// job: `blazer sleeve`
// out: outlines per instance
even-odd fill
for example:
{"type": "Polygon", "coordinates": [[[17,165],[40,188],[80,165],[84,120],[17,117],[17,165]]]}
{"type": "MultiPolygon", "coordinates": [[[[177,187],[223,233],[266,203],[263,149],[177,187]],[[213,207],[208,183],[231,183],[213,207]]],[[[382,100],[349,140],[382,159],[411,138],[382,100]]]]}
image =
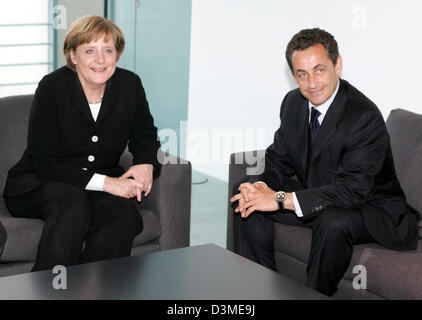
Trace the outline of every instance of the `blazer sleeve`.
{"type": "Polygon", "coordinates": [[[382,167],[389,142],[388,135],[384,121],[381,114],[375,111],[369,111],[362,114],[352,127],[349,135],[345,138],[347,141],[341,164],[332,183],[325,185],[296,192],[297,199],[305,216],[333,206],[348,208],[359,208],[366,202],[374,186],[376,177],[382,167]]]}
{"type": "Polygon", "coordinates": [[[267,149],[265,155],[265,168],[261,177],[256,178],[256,180],[261,180],[268,184],[269,187],[274,190],[281,190],[291,192],[305,188],[297,179],[293,178],[296,174],[295,166],[292,163],[286,147],[286,143],[283,131],[283,115],[286,105],[288,96],[287,94],[282,103],[280,110],[280,118],[281,124],[279,129],[275,133],[273,142],[267,149]]]}
{"type": "Polygon", "coordinates": [[[30,113],[28,131],[28,154],[31,160],[35,172],[40,179],[47,180],[53,180],[68,183],[82,190],[84,190],[89,181],[93,175],[93,172],[79,168],[63,162],[64,155],[61,146],[60,121],[58,115],[57,105],[53,97],[54,95],[50,87],[42,80],[39,85],[36,91],[30,113]]]}
{"type": "Polygon", "coordinates": [[[158,160],[157,153],[160,147],[157,134],[157,129],[154,125],[153,117],[150,112],[144,89],[140,78],[136,75],[136,84],[135,89],[136,101],[135,99],[136,107],[136,113],[132,128],[130,133],[128,147],[133,156],[133,164],[152,164],[154,168],[154,178],[159,176],[161,165],[158,160]]]}

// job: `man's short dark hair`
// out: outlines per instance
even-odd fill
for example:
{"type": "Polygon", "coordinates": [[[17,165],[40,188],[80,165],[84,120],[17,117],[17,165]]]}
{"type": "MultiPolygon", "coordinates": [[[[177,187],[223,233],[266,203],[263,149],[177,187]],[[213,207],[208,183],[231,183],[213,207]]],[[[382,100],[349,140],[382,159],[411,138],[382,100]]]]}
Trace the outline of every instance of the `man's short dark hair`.
{"type": "Polygon", "coordinates": [[[292,56],[293,52],[297,50],[301,51],[306,49],[312,46],[317,44],[321,44],[324,46],[328,53],[329,58],[331,59],[334,65],[336,65],[339,54],[338,47],[337,43],[333,35],[324,30],[317,28],[307,29],[302,30],[293,36],[287,46],[285,55],[289,66],[293,74],[294,72],[292,62],[292,56]]]}

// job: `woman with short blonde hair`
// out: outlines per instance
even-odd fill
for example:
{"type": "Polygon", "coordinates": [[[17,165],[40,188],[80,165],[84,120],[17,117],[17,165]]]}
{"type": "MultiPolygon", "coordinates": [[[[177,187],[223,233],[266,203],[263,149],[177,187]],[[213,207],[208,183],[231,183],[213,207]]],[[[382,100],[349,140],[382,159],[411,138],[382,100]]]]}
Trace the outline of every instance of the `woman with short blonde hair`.
{"type": "Polygon", "coordinates": [[[75,51],[78,46],[82,44],[97,40],[103,36],[106,42],[111,38],[114,40],[118,60],[123,52],[125,45],[125,39],[123,33],[119,27],[112,21],[99,16],[84,16],[73,22],[70,29],[65,38],[63,48],[63,52],[66,58],[66,66],[75,71],[75,67],[71,60],[71,52],[75,51]]]}
{"type": "Polygon", "coordinates": [[[66,57],[66,65],[46,76],[40,81],[34,97],[29,121],[28,144],[21,160],[9,171],[4,194],[6,204],[10,212],[16,217],[37,218],[43,219],[45,223],[39,244],[33,271],[52,268],[56,265],[70,265],[130,255],[134,237],[142,231],[144,224],[137,208],[143,197],[150,193],[154,178],[160,174],[160,164],[157,159],[157,152],[160,146],[157,137],[157,132],[140,78],[133,72],[115,66],[124,49],[125,41],[123,33],[111,20],[97,16],[85,16],[75,21],[66,36],[63,51],[66,57]],[[119,159],[127,145],[133,156],[133,166],[126,171],[119,165],[119,159]]]}

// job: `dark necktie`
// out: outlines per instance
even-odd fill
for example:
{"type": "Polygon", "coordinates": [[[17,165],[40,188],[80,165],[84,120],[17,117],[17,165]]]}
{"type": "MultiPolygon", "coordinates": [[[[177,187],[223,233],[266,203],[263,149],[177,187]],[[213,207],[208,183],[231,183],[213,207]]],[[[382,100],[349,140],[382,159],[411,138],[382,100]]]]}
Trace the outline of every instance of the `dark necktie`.
{"type": "Polygon", "coordinates": [[[312,107],[311,110],[311,119],[309,125],[310,146],[311,147],[314,145],[315,139],[320,126],[320,124],[318,120],[319,115],[321,115],[321,114],[316,108],[312,107]]]}

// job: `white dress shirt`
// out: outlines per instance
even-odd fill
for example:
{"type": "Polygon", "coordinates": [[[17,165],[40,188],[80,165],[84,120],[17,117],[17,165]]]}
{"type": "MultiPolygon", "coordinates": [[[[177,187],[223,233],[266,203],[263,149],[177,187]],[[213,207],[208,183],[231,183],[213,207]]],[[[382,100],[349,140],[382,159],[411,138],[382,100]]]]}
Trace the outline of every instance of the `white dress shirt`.
{"type": "MultiPolygon", "coordinates": [[[[87,190],[94,191],[104,191],[103,187],[106,176],[101,174],[94,173],[94,174],[91,179],[87,185],[85,189],[87,190]]],[[[92,115],[95,121],[96,121],[100,110],[101,105],[101,101],[100,103],[94,104],[89,104],[92,115]]]]}

